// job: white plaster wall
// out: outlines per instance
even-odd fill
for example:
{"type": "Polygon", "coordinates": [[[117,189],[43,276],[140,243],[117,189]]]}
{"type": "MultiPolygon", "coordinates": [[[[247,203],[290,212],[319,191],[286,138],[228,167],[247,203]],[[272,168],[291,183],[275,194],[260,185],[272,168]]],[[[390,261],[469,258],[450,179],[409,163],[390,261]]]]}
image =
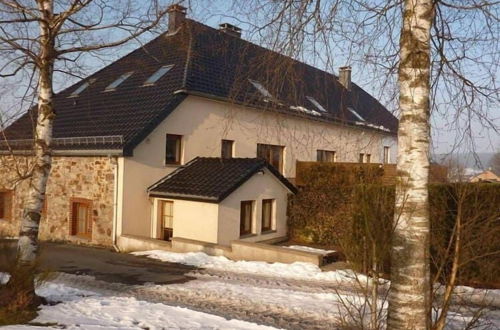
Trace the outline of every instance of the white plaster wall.
{"type": "Polygon", "coordinates": [[[218,244],[225,245],[230,245],[231,241],[240,239],[240,205],[241,201],[250,200],[254,200],[253,223],[253,232],[254,236],[243,238],[240,240],[251,242],[255,242],[286,236],[287,232],[287,219],[286,214],[288,189],[266,169],[263,174],[256,174],[236,190],[229,196],[219,204],[219,219],[218,244]],[[269,233],[262,234],[261,225],[262,199],[275,199],[274,210],[274,231],[269,233]]]}
{"type": "Polygon", "coordinates": [[[337,161],[357,162],[359,153],[371,153],[373,162],[382,162],[383,146],[391,142],[392,163],[396,160],[396,151],[395,137],[385,134],[363,129],[325,123],[298,117],[286,116],[255,109],[250,109],[239,106],[198,97],[189,96],[142,142],[135,148],[133,157],[126,157],[123,161],[121,212],[122,225],[120,229],[121,233],[151,237],[152,230],[151,217],[151,203],[148,199],[146,188],[174,170],[177,166],[164,166],[165,150],[165,137],[166,133],[182,135],[182,164],[198,156],[220,157],[221,139],[234,140],[235,157],[256,157],[256,143],[285,145],[284,166],[286,177],[295,177],[295,160],[310,161],[316,160],[316,149],[337,150],[337,161]]]}
{"type": "Polygon", "coordinates": [[[165,199],[155,198],[154,201],[153,233],[153,237],[157,237],[156,227],[158,229],[158,204],[159,200],[173,201],[173,237],[179,237],[213,243],[217,243],[218,227],[218,204],[174,199],[165,199]]]}

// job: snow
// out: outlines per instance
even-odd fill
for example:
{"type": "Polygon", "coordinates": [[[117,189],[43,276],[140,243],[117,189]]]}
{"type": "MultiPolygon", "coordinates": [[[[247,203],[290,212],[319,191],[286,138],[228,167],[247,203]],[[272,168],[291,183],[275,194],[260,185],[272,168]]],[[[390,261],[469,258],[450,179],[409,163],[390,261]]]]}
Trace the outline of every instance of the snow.
{"type": "Polygon", "coordinates": [[[301,251],[317,253],[325,255],[330,253],[337,252],[334,250],[326,250],[317,248],[313,248],[308,246],[295,245],[287,246],[287,248],[288,248],[301,251]]]}
{"type": "Polygon", "coordinates": [[[6,284],[9,280],[10,278],[10,274],[6,273],[0,272],[0,284],[6,284]]]}
{"type": "MultiPolygon", "coordinates": [[[[357,275],[354,272],[345,270],[324,272],[317,266],[311,263],[303,262],[297,262],[289,264],[281,263],[271,263],[256,261],[234,261],[222,256],[210,256],[202,252],[198,252],[178,253],[160,250],[150,250],[152,251],[135,252],[131,254],[141,256],[145,256],[163,261],[183,264],[203,268],[240,273],[246,273],[285,278],[290,278],[304,280],[313,280],[333,282],[338,282],[353,281],[357,275]]],[[[364,276],[358,274],[358,279],[364,280],[364,276]]]]}
{"type": "MultiPolygon", "coordinates": [[[[82,290],[59,283],[48,281],[40,285],[36,290],[37,294],[46,298],[53,305],[42,305],[37,317],[31,322],[45,326],[19,325],[4,327],[4,329],[20,330],[25,329],[51,329],[55,328],[78,329],[205,329],[265,330],[270,330],[274,328],[238,320],[228,320],[219,316],[195,311],[185,308],[143,301],[130,297],[103,296],[93,291],[82,290]]],[[[8,274],[0,273],[0,280],[8,279],[8,274]]]]}

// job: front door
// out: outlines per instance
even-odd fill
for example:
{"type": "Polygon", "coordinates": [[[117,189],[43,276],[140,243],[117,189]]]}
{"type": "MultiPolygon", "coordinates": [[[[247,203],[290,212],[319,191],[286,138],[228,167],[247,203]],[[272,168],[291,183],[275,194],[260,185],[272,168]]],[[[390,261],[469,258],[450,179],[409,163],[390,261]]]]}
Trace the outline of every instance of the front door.
{"type": "Polygon", "coordinates": [[[170,241],[173,235],[173,201],[164,201],[160,200],[159,203],[159,217],[160,229],[159,238],[165,240],[170,241]]]}

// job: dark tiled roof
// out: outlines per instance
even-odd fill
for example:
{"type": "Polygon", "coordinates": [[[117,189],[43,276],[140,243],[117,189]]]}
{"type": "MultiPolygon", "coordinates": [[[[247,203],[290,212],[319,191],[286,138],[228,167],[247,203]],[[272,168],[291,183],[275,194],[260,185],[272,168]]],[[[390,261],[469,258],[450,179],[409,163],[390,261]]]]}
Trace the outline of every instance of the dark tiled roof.
{"type": "Polygon", "coordinates": [[[292,192],[296,193],[296,188],[273,167],[263,159],[257,158],[232,158],[230,159],[197,157],[148,188],[148,191],[151,196],[160,196],[180,199],[195,200],[220,203],[224,199],[256,173],[265,167],[292,192]]]}
{"type": "MultiPolygon", "coordinates": [[[[60,138],[98,136],[119,136],[122,142],[118,145],[105,144],[97,145],[74,144],[69,147],[73,149],[118,148],[124,150],[125,155],[130,155],[135,147],[190,94],[219,98],[271,111],[276,111],[328,122],[339,122],[352,125],[359,125],[359,120],[346,108],[353,107],[371,126],[384,127],[394,133],[397,129],[397,119],[375,99],[354,83],[350,92],[343,88],[333,75],[263,48],[186,18],[182,28],[177,33],[161,35],[147,44],[56,95],[54,103],[56,111],[53,138],[60,138]],[[329,112],[318,116],[291,109],[292,105],[317,110],[307,99],[311,95],[329,112]],[[153,85],[144,88],[143,84],[159,67],[173,63],[173,68],[153,85]],[[267,88],[279,102],[265,100],[247,79],[255,79],[267,88]],[[135,73],[113,91],[104,92],[105,87],[129,70],[135,73]],[[82,84],[92,79],[96,80],[77,97],[67,97],[82,84]]],[[[33,135],[33,121],[37,111],[29,111],[4,131],[8,139],[30,139],[33,135]]],[[[65,149],[59,145],[54,145],[54,149],[65,149]]]]}

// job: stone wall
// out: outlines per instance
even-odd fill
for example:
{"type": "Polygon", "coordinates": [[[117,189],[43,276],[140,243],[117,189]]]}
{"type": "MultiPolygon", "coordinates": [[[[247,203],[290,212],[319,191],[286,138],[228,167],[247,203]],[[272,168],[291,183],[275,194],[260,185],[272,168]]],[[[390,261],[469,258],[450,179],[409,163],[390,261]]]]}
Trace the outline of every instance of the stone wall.
{"type": "MultiPolygon", "coordinates": [[[[53,162],[46,193],[46,202],[42,216],[39,236],[41,240],[62,241],[70,241],[75,243],[111,246],[112,242],[114,194],[114,176],[115,160],[108,157],[61,157],[53,157],[53,162]],[[71,198],[80,198],[92,200],[92,233],[90,238],[72,236],[70,232],[71,198]]],[[[0,220],[0,235],[7,236],[18,236],[23,203],[29,184],[29,178],[15,184],[16,170],[16,163],[21,172],[29,165],[30,160],[25,157],[14,157],[0,156],[0,190],[14,190],[12,219],[10,221],[0,220]]]]}

